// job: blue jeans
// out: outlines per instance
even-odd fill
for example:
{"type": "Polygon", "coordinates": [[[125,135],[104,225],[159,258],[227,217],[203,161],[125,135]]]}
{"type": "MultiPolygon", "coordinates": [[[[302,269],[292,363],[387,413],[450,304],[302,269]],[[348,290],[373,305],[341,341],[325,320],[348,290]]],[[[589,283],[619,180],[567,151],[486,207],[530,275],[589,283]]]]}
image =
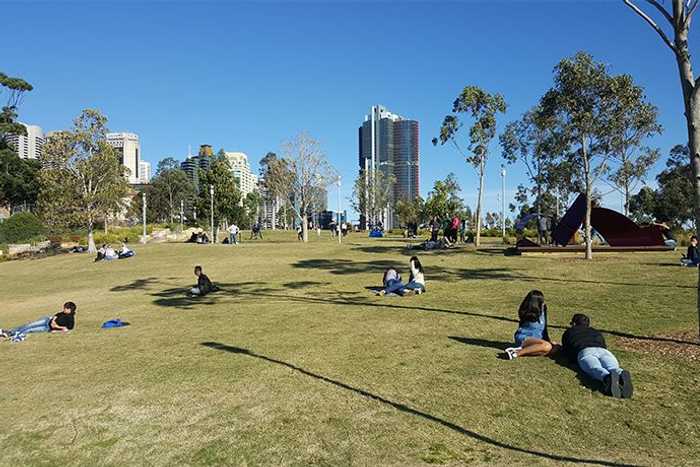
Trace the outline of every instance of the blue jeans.
{"type": "Polygon", "coordinates": [[[13,329],[9,330],[9,334],[11,335],[32,333],[33,332],[50,332],[50,323],[52,319],[52,316],[48,316],[26,324],[13,329]]]}
{"type": "Polygon", "coordinates": [[[611,352],[606,349],[597,347],[590,347],[582,349],[578,354],[577,359],[579,367],[584,373],[592,378],[602,382],[611,372],[621,373],[622,371],[616,358],[611,352]]]}
{"type": "Polygon", "coordinates": [[[405,288],[414,290],[419,289],[423,292],[427,291],[426,290],[425,286],[414,281],[410,281],[409,283],[405,285],[405,288]]]}
{"type": "Polygon", "coordinates": [[[384,289],[385,293],[387,294],[394,293],[398,294],[402,294],[403,290],[405,287],[403,283],[399,280],[394,279],[390,279],[387,283],[384,289]]]}
{"type": "Polygon", "coordinates": [[[237,234],[230,233],[229,240],[230,244],[237,244],[237,234]]]}

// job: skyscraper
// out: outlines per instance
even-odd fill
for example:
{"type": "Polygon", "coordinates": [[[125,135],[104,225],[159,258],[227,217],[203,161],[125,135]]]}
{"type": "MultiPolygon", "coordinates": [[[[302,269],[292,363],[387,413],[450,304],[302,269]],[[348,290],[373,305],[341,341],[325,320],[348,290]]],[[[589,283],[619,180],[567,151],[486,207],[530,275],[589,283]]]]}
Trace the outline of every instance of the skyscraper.
{"type": "Polygon", "coordinates": [[[200,147],[198,154],[194,155],[189,154],[181,164],[181,168],[188,176],[197,191],[199,190],[199,169],[206,171],[211,165],[211,161],[213,157],[213,149],[211,145],[205,144],[199,146],[200,147]]]}
{"type": "Polygon", "coordinates": [[[120,160],[120,163],[126,167],[129,171],[127,179],[130,184],[136,184],[140,183],[140,154],[141,150],[140,145],[139,136],[133,133],[108,133],[106,136],[108,144],[113,147],[120,160]]]}
{"type": "Polygon", "coordinates": [[[238,187],[241,192],[243,198],[245,198],[247,194],[257,190],[258,182],[257,176],[251,172],[247,155],[241,152],[225,152],[225,155],[231,167],[233,176],[238,181],[238,187]]]}
{"type": "MultiPolygon", "coordinates": [[[[369,175],[375,170],[381,170],[387,178],[393,176],[395,181],[390,202],[383,216],[384,226],[390,229],[398,225],[394,210],[396,202],[400,200],[412,200],[419,196],[419,126],[417,121],[406,119],[389,111],[383,106],[377,105],[372,107],[363,124],[359,129],[359,172],[367,177],[368,183],[372,183],[372,179],[369,175]]],[[[360,213],[362,224],[380,219],[366,219],[365,213],[360,213]]]]}
{"type": "Polygon", "coordinates": [[[26,129],[26,135],[16,135],[10,134],[7,140],[10,146],[14,148],[20,158],[31,159],[37,159],[41,154],[45,140],[42,128],[38,126],[25,124],[20,122],[26,129]]]}

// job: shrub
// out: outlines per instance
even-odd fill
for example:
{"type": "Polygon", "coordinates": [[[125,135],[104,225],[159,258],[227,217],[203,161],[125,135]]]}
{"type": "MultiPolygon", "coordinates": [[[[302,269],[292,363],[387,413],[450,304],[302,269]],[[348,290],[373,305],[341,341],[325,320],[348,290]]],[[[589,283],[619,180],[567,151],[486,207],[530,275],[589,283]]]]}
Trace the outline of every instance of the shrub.
{"type": "Polygon", "coordinates": [[[0,224],[0,243],[18,243],[41,239],[45,233],[46,229],[35,215],[29,212],[21,212],[11,216],[0,224]]]}

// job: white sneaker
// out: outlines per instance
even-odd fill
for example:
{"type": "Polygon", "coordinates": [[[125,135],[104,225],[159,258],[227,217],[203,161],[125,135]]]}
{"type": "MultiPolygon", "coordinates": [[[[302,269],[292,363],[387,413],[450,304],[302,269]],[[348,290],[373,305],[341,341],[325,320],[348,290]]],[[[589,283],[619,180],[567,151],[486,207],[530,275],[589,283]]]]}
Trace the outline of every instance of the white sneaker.
{"type": "Polygon", "coordinates": [[[509,360],[512,360],[518,357],[517,352],[523,348],[521,347],[511,347],[504,350],[509,360]]]}

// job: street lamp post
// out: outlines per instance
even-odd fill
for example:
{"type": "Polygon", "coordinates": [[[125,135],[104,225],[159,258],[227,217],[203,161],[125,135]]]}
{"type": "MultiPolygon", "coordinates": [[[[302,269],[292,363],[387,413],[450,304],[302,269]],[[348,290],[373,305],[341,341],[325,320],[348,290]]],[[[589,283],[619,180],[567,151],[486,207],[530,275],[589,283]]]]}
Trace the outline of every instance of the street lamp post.
{"type": "Polygon", "coordinates": [[[506,171],[504,166],[502,164],[501,168],[502,184],[502,190],[501,203],[502,201],[501,210],[502,236],[505,242],[506,235],[505,218],[505,203],[506,181],[506,171]]]}
{"type": "Polygon", "coordinates": [[[211,229],[212,235],[211,242],[214,243],[216,242],[215,234],[214,229],[214,186],[210,184],[210,197],[211,225],[211,229]]]}
{"type": "MultiPolygon", "coordinates": [[[[342,226],[341,225],[340,221],[342,220],[341,205],[341,176],[339,175],[337,180],[338,194],[338,202],[337,206],[338,210],[338,227],[342,226]]],[[[340,229],[338,237],[338,243],[341,244],[342,242],[342,229],[340,229]]]]}
{"type": "Polygon", "coordinates": [[[142,193],[142,212],[143,230],[143,234],[141,240],[141,244],[145,244],[147,240],[147,217],[146,219],[147,205],[146,194],[144,190],[142,193]]]}

